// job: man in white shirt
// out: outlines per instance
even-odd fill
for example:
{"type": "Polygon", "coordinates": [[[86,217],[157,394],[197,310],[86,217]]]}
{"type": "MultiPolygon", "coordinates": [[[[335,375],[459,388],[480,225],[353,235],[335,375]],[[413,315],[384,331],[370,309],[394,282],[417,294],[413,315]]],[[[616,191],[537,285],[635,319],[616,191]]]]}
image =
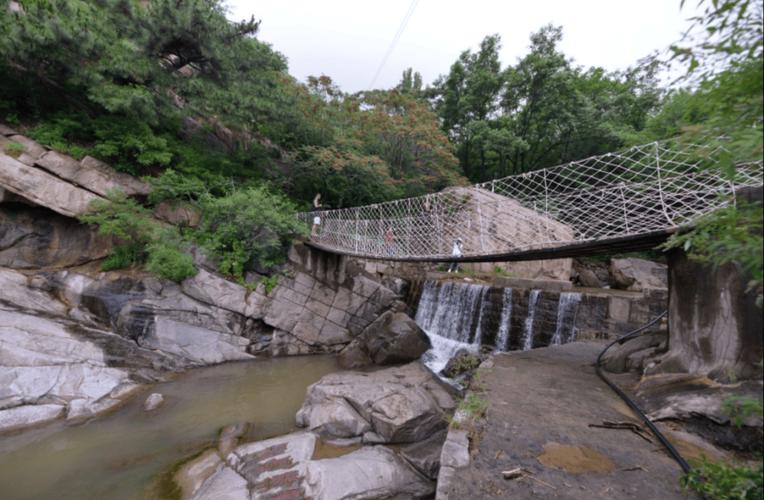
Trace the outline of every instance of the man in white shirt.
{"type": "MultiPolygon", "coordinates": [[[[455,257],[460,257],[463,255],[462,250],[462,242],[461,238],[457,238],[454,242],[451,255],[455,257]]],[[[455,261],[451,263],[451,264],[448,270],[449,273],[455,272],[459,272],[459,263],[455,261]]]]}

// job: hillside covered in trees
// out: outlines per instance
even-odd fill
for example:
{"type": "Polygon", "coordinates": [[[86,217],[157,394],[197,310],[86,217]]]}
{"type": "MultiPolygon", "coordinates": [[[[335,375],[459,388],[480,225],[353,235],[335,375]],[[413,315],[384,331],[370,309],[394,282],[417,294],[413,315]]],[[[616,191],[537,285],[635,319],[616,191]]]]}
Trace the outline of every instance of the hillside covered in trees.
{"type": "MultiPolygon", "coordinates": [[[[531,33],[526,55],[514,62],[499,61],[500,35],[488,35],[475,50],[465,50],[446,73],[428,85],[414,69],[405,70],[397,87],[346,94],[324,74],[300,82],[290,75],[285,57],[258,37],[259,19],[234,22],[226,18],[225,2],[215,0],[60,0],[56,1],[5,1],[0,17],[0,118],[46,145],[79,158],[90,154],[124,172],[148,178],[154,187],[146,205],[167,201],[195,204],[206,215],[198,228],[181,228],[161,238],[142,205],[119,196],[111,211],[103,209],[87,220],[125,241],[124,252],[110,264],[117,267],[152,259],[151,246],[162,245],[162,261],[176,262],[187,244],[202,244],[221,264],[224,273],[241,276],[246,269],[270,267],[301,228],[294,222],[293,211],[308,208],[315,194],[322,193],[324,206],[337,208],[423,194],[456,185],[530,171],[645,142],[679,136],[693,141],[711,141],[723,136],[736,159],[762,158],[762,57],[761,12],[753,1],[735,0],[706,2],[705,14],[694,21],[696,38],[682,40],[669,56],[652,56],[621,72],[579,66],[559,49],[565,28],[547,25],[531,33]],[[669,64],[682,65],[687,75],[669,87],[659,77],[669,64]],[[113,227],[125,210],[135,215],[133,227],[113,227]]],[[[187,259],[174,278],[193,272],[187,259]]]]}

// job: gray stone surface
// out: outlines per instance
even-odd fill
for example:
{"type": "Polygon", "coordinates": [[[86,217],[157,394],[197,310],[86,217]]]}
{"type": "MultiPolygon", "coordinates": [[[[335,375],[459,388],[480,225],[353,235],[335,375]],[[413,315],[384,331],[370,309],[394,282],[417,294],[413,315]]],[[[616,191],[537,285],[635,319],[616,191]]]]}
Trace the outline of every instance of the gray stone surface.
{"type": "MultiPolygon", "coordinates": [[[[631,412],[616,394],[608,389],[596,375],[592,363],[603,346],[602,342],[574,342],[565,345],[493,355],[493,367],[481,367],[481,396],[490,402],[485,418],[476,424],[480,438],[469,444],[469,465],[455,468],[447,484],[441,487],[444,472],[463,464],[449,444],[444,445],[437,499],[492,498],[544,498],[557,496],[568,499],[589,499],[681,498],[681,468],[666,453],[656,452],[656,445],[629,431],[588,427],[606,421],[640,424],[639,418],[631,412]],[[502,471],[519,467],[527,470],[534,479],[504,480],[502,471]],[[549,449],[567,450],[552,458],[546,454],[549,449]],[[638,465],[644,467],[625,471],[638,465]]],[[[465,450],[467,441],[465,437],[458,449],[465,450]]]]}
{"type": "Polygon", "coordinates": [[[179,468],[174,477],[175,482],[181,490],[181,497],[185,499],[190,497],[197,492],[207,479],[223,467],[223,461],[215,450],[207,450],[198,457],[185,464],[179,468]]]}
{"type": "Polygon", "coordinates": [[[164,402],[164,398],[162,394],[158,393],[152,393],[145,399],[143,407],[145,411],[152,411],[158,408],[164,402]]]}
{"type": "Polygon", "coordinates": [[[413,319],[404,313],[388,311],[375,320],[354,340],[375,364],[384,365],[408,362],[418,359],[430,346],[430,340],[413,319]]]}
{"type": "Polygon", "coordinates": [[[29,166],[7,155],[0,153],[0,186],[39,205],[50,209],[60,214],[71,217],[75,217],[86,212],[91,201],[100,197],[91,192],[73,185],[43,170],[29,166]]]}
{"type": "Polygon", "coordinates": [[[30,425],[45,419],[53,412],[53,405],[61,410],[56,416],[69,410],[67,416],[73,418],[99,413],[119,403],[112,396],[112,391],[129,382],[129,376],[127,371],[107,366],[103,351],[93,344],[71,333],[60,323],[34,313],[28,313],[0,308],[0,409],[7,410],[23,407],[27,409],[5,414],[11,428],[21,426],[25,417],[30,425]],[[40,412],[35,412],[32,405],[42,405],[40,412]]]}
{"type": "Polygon", "coordinates": [[[415,361],[407,365],[367,373],[355,372],[344,372],[328,375],[309,387],[307,396],[296,418],[298,426],[305,427],[326,436],[346,438],[356,436],[372,431],[389,443],[408,443],[420,441],[446,426],[446,415],[455,408],[453,399],[428,370],[415,361]],[[331,433],[339,432],[338,436],[331,433]]]}
{"type": "Polygon", "coordinates": [[[82,224],[75,220],[45,209],[17,204],[0,204],[0,266],[29,269],[51,266],[74,266],[107,256],[111,248],[111,239],[100,235],[91,228],[82,224]]]}
{"type": "Polygon", "coordinates": [[[360,499],[399,498],[413,499],[429,497],[434,491],[434,484],[414,470],[403,460],[391,450],[383,446],[365,447],[342,457],[312,461],[307,464],[306,481],[306,495],[311,498],[332,499],[360,499]]]}
{"type": "Polygon", "coordinates": [[[252,359],[252,355],[246,353],[246,348],[249,343],[248,339],[193,326],[160,316],[155,320],[153,329],[139,342],[142,346],[178,355],[186,359],[203,364],[212,364],[232,360],[252,359]]]}
{"type": "Polygon", "coordinates": [[[624,258],[622,259],[611,259],[610,266],[610,272],[615,285],[618,288],[637,291],[653,288],[668,288],[668,284],[667,265],[643,259],[633,258],[624,258]]]}
{"type": "Polygon", "coordinates": [[[192,500],[250,500],[250,495],[247,481],[232,469],[228,467],[221,467],[205,481],[191,497],[192,500]]]}
{"type": "Polygon", "coordinates": [[[609,349],[603,358],[603,365],[607,371],[617,373],[621,373],[636,368],[634,355],[640,353],[644,356],[657,353],[659,347],[665,350],[668,337],[668,333],[664,331],[647,333],[621,344],[617,344],[609,349]]]}
{"type": "Polygon", "coordinates": [[[439,470],[442,450],[447,435],[446,431],[441,431],[432,435],[426,440],[403,447],[400,451],[401,456],[423,475],[433,480],[437,479],[439,470]]]}
{"type": "Polygon", "coordinates": [[[725,381],[755,378],[761,378],[761,362],[764,351],[762,308],[756,305],[757,291],[749,287],[750,277],[743,274],[735,264],[729,264],[715,268],[690,260],[682,250],[676,249],[669,253],[671,285],[669,304],[669,320],[670,328],[669,350],[659,363],[650,369],[648,373],[687,373],[707,375],[712,378],[725,381]]]}

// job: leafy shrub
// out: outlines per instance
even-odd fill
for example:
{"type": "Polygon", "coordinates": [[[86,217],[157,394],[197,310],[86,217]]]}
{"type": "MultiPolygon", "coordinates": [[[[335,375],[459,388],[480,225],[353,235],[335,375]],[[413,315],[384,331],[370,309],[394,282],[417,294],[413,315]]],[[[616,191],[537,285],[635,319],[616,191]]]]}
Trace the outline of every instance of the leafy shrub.
{"type": "Polygon", "coordinates": [[[29,135],[38,142],[50,148],[70,155],[78,159],[88,155],[89,149],[82,144],[92,140],[89,124],[90,120],[85,114],[65,113],[60,113],[51,116],[39,122],[35,127],[30,130],[29,135]]]}
{"type": "Polygon", "coordinates": [[[51,148],[71,155],[77,159],[89,154],[109,163],[117,170],[137,174],[140,170],[168,166],[173,158],[171,140],[155,132],[142,120],[115,114],[102,115],[96,118],[91,118],[85,114],[68,112],[56,114],[40,122],[30,131],[30,135],[39,142],[51,148]]]}
{"type": "Polygon", "coordinates": [[[275,274],[274,275],[262,278],[260,281],[264,286],[266,295],[269,295],[275,288],[279,282],[279,275],[275,274]]]}
{"type": "Polygon", "coordinates": [[[760,500],[764,494],[764,468],[760,463],[757,469],[744,466],[732,466],[724,464],[717,464],[706,461],[682,478],[682,484],[685,489],[696,491],[706,498],[712,498],[718,500],[760,500]]]}
{"type": "Polygon", "coordinates": [[[722,407],[722,411],[732,419],[732,423],[737,427],[740,428],[748,417],[755,416],[762,420],[764,413],[763,399],[743,396],[729,396],[723,402],[722,407]]]}
{"type": "Polygon", "coordinates": [[[158,177],[152,177],[146,178],[152,188],[149,194],[149,202],[155,204],[167,200],[183,200],[192,201],[201,197],[207,190],[203,181],[195,177],[182,174],[172,169],[167,169],[158,177]]]}
{"type": "Polygon", "coordinates": [[[295,206],[284,197],[270,192],[265,187],[251,187],[234,191],[229,195],[217,198],[207,195],[202,198],[201,203],[204,216],[198,234],[199,240],[218,262],[220,270],[225,274],[241,277],[246,269],[258,266],[266,270],[284,261],[289,244],[293,238],[306,234],[307,228],[297,220],[295,206]]]}
{"type": "Polygon", "coordinates": [[[104,115],[92,121],[92,132],[96,140],[92,148],[93,154],[100,159],[108,162],[117,170],[137,175],[142,168],[168,166],[173,158],[167,139],[155,133],[144,121],[115,115],[104,115]]]}
{"type": "Polygon", "coordinates": [[[100,234],[115,237],[116,243],[112,255],[104,261],[103,266],[104,270],[117,269],[144,262],[146,254],[145,246],[156,237],[159,226],[151,217],[149,211],[130,198],[123,191],[115,190],[109,193],[106,200],[97,199],[91,202],[89,213],[80,216],[80,220],[85,223],[97,225],[100,234]]]}
{"type": "Polygon", "coordinates": [[[689,257],[697,261],[719,266],[729,263],[736,263],[753,278],[748,288],[757,290],[759,306],[762,302],[761,288],[764,281],[764,215],[761,203],[752,204],[740,202],[737,207],[733,206],[720,209],[699,219],[690,231],[683,233],[676,233],[664,244],[664,248],[682,248],[687,252],[689,257]]]}
{"type": "Polygon", "coordinates": [[[169,244],[165,241],[161,239],[152,243],[147,247],[148,253],[148,258],[146,264],[146,269],[150,272],[166,279],[178,282],[195,275],[198,272],[194,266],[192,256],[181,251],[177,245],[169,244]]]}
{"type": "Polygon", "coordinates": [[[79,218],[83,222],[97,225],[100,233],[113,237],[118,241],[112,253],[102,264],[102,270],[118,269],[145,263],[148,271],[161,277],[175,281],[180,281],[197,273],[191,256],[182,251],[184,244],[178,230],[174,227],[162,229],[160,224],[152,219],[149,211],[127,196],[121,191],[112,191],[106,200],[94,200],[91,204],[91,212],[79,218]]]}
{"type": "Polygon", "coordinates": [[[142,262],[144,257],[145,251],[143,246],[138,244],[124,243],[113,248],[112,252],[102,263],[100,268],[104,271],[127,268],[142,262]]]}

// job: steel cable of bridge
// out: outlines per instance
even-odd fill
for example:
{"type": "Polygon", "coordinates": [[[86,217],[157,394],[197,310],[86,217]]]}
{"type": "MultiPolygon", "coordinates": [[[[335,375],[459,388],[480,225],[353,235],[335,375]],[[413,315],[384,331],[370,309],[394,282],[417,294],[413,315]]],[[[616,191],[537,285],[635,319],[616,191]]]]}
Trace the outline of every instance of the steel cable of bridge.
{"type": "Polygon", "coordinates": [[[658,322],[669,312],[666,310],[645,324],[636,329],[621,336],[609,344],[601,351],[596,360],[595,367],[597,375],[636,413],[666,449],[673,459],[678,463],[685,473],[691,472],[691,467],[678,451],[668,440],[665,436],[653,423],[649,418],[628,395],[603,373],[601,366],[602,357],[610,348],[616,344],[622,344],[645,333],[647,329],[658,322]]]}
{"type": "Polygon", "coordinates": [[[387,50],[368,87],[371,90],[376,82],[389,57],[392,53],[400,38],[405,30],[406,27],[415,10],[419,0],[412,0],[407,11],[402,20],[387,50]]]}

